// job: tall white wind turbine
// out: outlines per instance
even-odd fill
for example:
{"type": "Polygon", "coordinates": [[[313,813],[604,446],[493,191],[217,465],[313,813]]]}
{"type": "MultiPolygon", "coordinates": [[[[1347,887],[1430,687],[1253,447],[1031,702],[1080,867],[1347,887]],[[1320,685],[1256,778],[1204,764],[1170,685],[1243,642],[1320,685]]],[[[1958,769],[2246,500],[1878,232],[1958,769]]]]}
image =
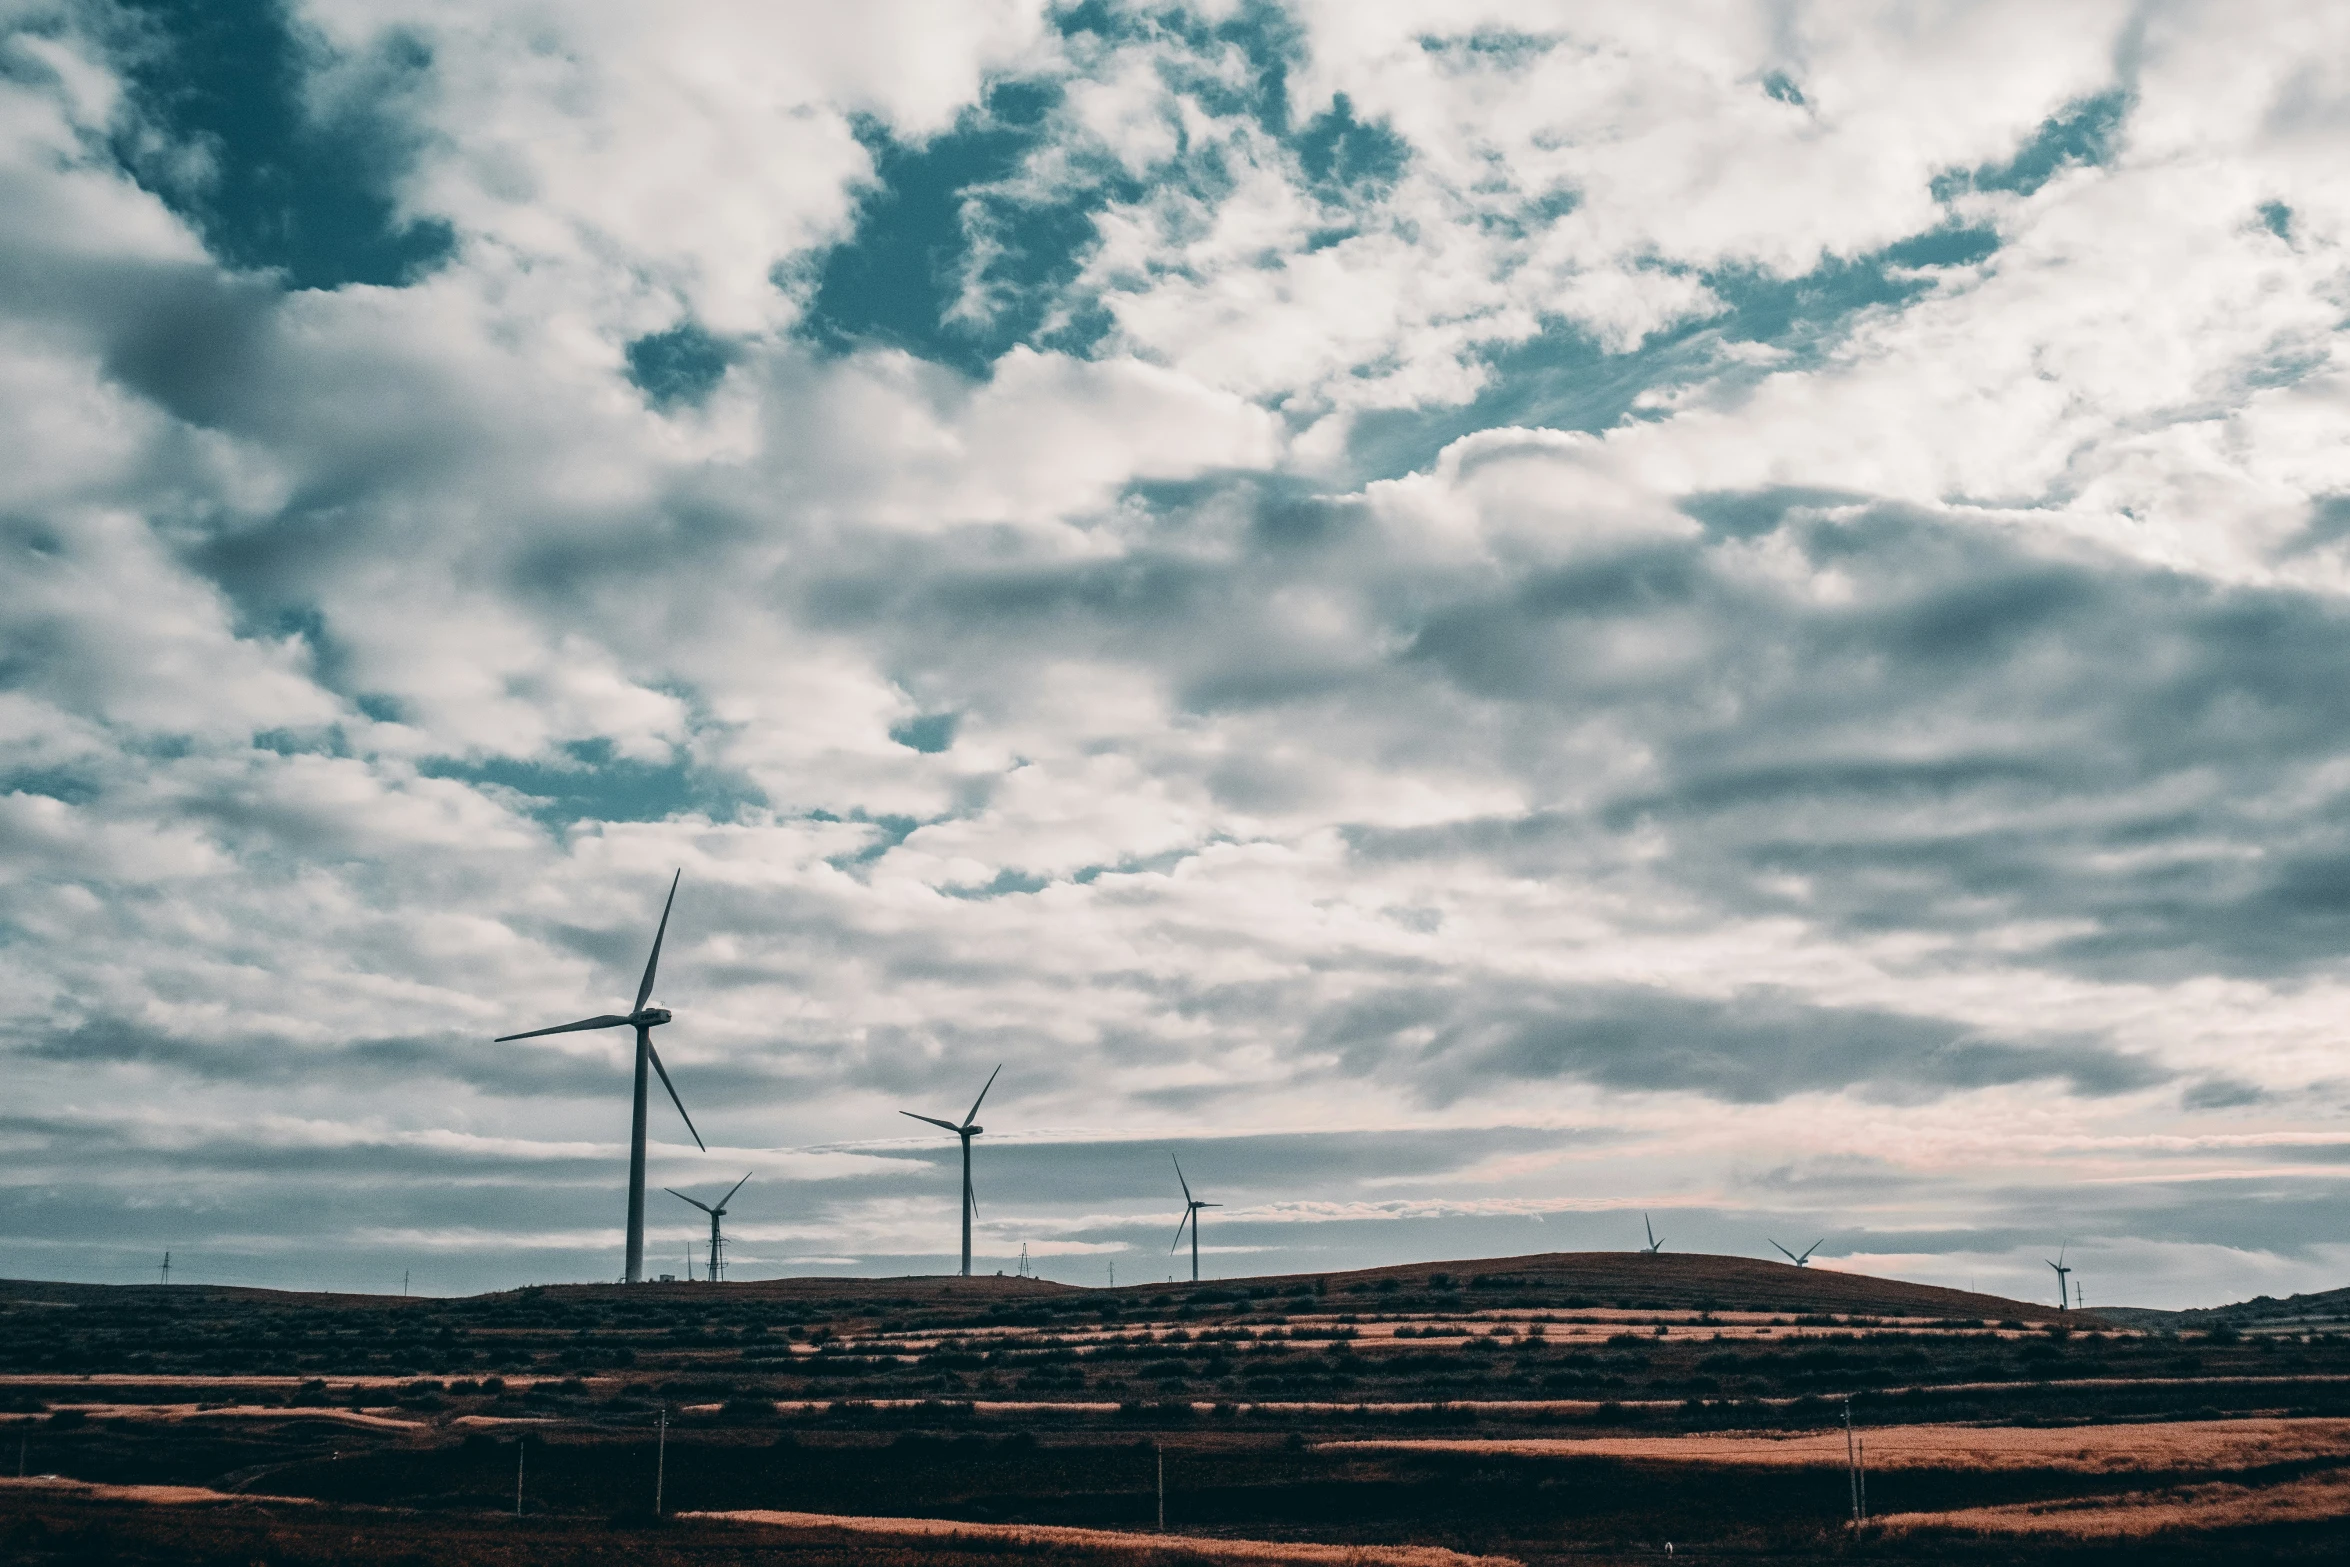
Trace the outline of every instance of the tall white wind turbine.
{"type": "Polygon", "coordinates": [[[1001,1069],[1000,1063],[985,1084],[966,1117],[959,1124],[905,1110],[898,1113],[943,1128],[961,1139],[963,1173],[962,1182],[962,1237],[961,1276],[970,1277],[972,1252],[972,1223],[976,1207],[972,1176],[972,1140],[985,1132],[975,1121],[976,1113],[1001,1069]]]}
{"type": "Polygon", "coordinates": [[[631,1014],[606,1015],[497,1038],[498,1043],[562,1033],[632,1026],[636,1040],[624,1282],[641,1283],[643,1264],[644,1190],[647,1137],[648,1064],[658,1075],[698,1145],[707,1151],[651,1042],[651,1028],[671,1022],[671,1011],[647,1005],[654,983],[669,914],[682,873],[681,867],[672,883],[631,1014]]]}

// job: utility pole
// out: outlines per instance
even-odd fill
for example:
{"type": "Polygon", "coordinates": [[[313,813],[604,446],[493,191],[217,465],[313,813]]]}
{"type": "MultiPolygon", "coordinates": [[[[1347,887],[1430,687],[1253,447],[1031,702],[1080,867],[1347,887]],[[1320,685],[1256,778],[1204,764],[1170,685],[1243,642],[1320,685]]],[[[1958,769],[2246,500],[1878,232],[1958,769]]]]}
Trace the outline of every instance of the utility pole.
{"type": "Polygon", "coordinates": [[[655,1497],[654,1516],[657,1520],[662,1515],[665,1472],[666,1405],[660,1408],[657,1445],[656,1493],[655,1497]]]}
{"type": "Polygon", "coordinates": [[[408,1296],[410,1284],[410,1271],[404,1269],[403,1276],[403,1297],[408,1296]]]}
{"type": "Polygon", "coordinates": [[[1157,1532],[1164,1534],[1166,1529],[1165,1504],[1164,1463],[1163,1447],[1154,1442],[1157,1471],[1157,1532]]]}
{"type": "Polygon", "coordinates": [[[170,1254],[167,1250],[164,1254],[160,1269],[160,1283],[167,1286],[171,1265],[170,1254]]]}
{"type": "Polygon", "coordinates": [[[1844,1426],[1847,1439],[1848,1483],[1851,1519],[1856,1529],[1862,1520],[1861,1501],[1856,1433],[1853,1428],[1851,1402],[1848,1395],[1844,1401],[1844,1426]]]}
{"type": "Polygon", "coordinates": [[[517,1473],[515,1499],[515,1515],[518,1520],[523,1516],[526,1442],[519,1436],[516,1443],[517,1451],[517,1473]]]}

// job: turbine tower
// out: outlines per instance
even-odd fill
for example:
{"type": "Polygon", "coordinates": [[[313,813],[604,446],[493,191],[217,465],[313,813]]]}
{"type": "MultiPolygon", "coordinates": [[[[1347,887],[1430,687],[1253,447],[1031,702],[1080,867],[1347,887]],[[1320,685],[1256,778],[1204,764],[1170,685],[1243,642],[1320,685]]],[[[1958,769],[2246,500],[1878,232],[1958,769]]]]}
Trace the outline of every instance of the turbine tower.
{"type": "Polygon", "coordinates": [[[974,1123],[976,1113],[1001,1069],[1000,1063],[985,1084],[966,1117],[960,1124],[907,1111],[900,1114],[943,1128],[961,1139],[963,1173],[962,1186],[962,1233],[961,1276],[970,1277],[972,1250],[972,1221],[976,1206],[971,1173],[972,1139],[984,1133],[984,1128],[974,1123]]]}
{"type": "Polygon", "coordinates": [[[709,1246],[708,1279],[714,1283],[723,1278],[722,1236],[721,1223],[732,1198],[751,1177],[749,1172],[713,1207],[674,1189],[665,1188],[669,1193],[704,1211],[710,1218],[711,1233],[709,1246]]]}
{"type": "Polygon", "coordinates": [[[1647,1254],[1654,1255],[1660,1253],[1662,1248],[1663,1242],[1654,1235],[1648,1216],[1644,1213],[1644,1229],[1647,1233],[1648,1243],[1643,1249],[1647,1254]]]}
{"type": "Polygon", "coordinates": [[[1824,1238],[1815,1242],[1799,1256],[1773,1240],[1770,1243],[1799,1268],[1807,1266],[1810,1258],[1820,1244],[1824,1244],[1824,1238]]]}
{"type": "Polygon", "coordinates": [[[1171,1154],[1186,1203],[1186,1209],[1170,1248],[1171,1253],[1181,1244],[1186,1226],[1190,1228],[1192,1244],[1192,1282],[1199,1283],[1199,1234],[1198,1213],[1202,1208],[1223,1206],[1221,1204],[1206,1202],[1194,1198],[1180,1169],[1179,1161],[1171,1154]]]}
{"type": "Polygon", "coordinates": [[[2046,1260],[2048,1265],[2056,1272],[2059,1282],[2059,1306],[2060,1312],[2068,1309],[2068,1276],[2073,1270],[2064,1264],[2063,1259],[2069,1246],[2068,1241],[2060,1245],[2059,1259],[2053,1260],[2046,1260]]]}
{"type": "Polygon", "coordinates": [[[498,1043],[562,1033],[628,1026],[635,1030],[636,1044],[624,1283],[642,1282],[643,1262],[644,1176],[646,1163],[648,1063],[661,1080],[698,1145],[707,1151],[651,1043],[651,1028],[670,1022],[673,1015],[666,1009],[646,1006],[652,991],[670,909],[682,872],[681,867],[673,880],[631,1014],[601,1016],[497,1038],[498,1043]]]}

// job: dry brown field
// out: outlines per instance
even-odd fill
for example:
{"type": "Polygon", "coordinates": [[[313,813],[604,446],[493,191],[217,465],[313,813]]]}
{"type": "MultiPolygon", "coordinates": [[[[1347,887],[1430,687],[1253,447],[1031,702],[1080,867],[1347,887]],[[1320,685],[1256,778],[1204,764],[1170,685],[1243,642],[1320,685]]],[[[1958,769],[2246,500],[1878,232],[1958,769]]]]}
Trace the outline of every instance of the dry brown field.
{"type": "Polygon", "coordinates": [[[1438,1547],[1406,1545],[1326,1545],[1151,1532],[1121,1531],[1033,1525],[991,1525],[935,1519],[857,1517],[827,1514],[749,1510],[681,1515],[686,1517],[753,1524],[799,1531],[835,1530],[890,1541],[1009,1547],[1057,1547],[1096,1553],[1106,1562],[1121,1562],[1136,1557],[1176,1554],[1208,1561],[1297,1564],[1301,1567],[1524,1567],[1511,1557],[1467,1555],[1438,1547]]]}
{"type": "MultiPolygon", "coordinates": [[[[1944,1469],[1976,1471],[2041,1470],[2091,1474],[2172,1473],[2197,1469],[2227,1471],[2318,1461],[2350,1465],[2350,1419],[2250,1419],[2053,1427],[1986,1427],[1966,1425],[1900,1425],[1863,1428],[1856,1434],[1867,1470],[1944,1469]]],[[[1840,1428],[1823,1431],[1728,1432],[1664,1437],[1601,1436],[1554,1439],[1385,1439],[1329,1442],[1327,1448],[1439,1451],[1552,1458],[1611,1458],[1706,1466],[1825,1467],[1842,1470],[1847,1462],[1847,1436],[1840,1428]]]]}
{"type": "Polygon", "coordinates": [[[1894,1535],[1929,1533],[2054,1538],[2093,1542],[2162,1536],[2222,1535],[2261,1525],[2319,1526],[2332,1532],[2350,1517],[2350,1474],[2334,1471],[2262,1486],[2217,1482],[2047,1502],[1889,1515],[1871,1526],[1894,1535]]]}
{"type": "Polygon", "coordinates": [[[1898,1563],[2111,1562],[2328,1561],[2350,1556],[2350,1338],[2315,1319],[2262,1335],[2174,1329],[1850,1274],[1731,1258],[1575,1254],[1107,1291],[1007,1279],[806,1279],[742,1285],[552,1286],[460,1300],[0,1282],[0,1456],[75,1484],[0,1487],[0,1561],[292,1566],[327,1561],[942,1563],[1009,1554],[1046,1563],[1276,1561],[1440,1566],[1487,1558],[1547,1567],[1711,1554],[1767,1565],[1864,1555],[1898,1563]],[[1852,1530],[1841,1418],[1848,1399],[1861,1429],[1875,1523],[1852,1530]],[[1170,1536],[1155,1533],[1161,1466],[1170,1536]]]}

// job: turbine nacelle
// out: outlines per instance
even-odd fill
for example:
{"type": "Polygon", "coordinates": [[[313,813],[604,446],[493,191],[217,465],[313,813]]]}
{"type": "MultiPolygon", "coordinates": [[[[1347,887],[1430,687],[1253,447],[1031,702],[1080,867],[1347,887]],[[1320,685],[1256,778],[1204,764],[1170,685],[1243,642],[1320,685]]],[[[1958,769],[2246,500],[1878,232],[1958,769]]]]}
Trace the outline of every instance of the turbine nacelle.
{"type": "Polygon", "coordinates": [[[628,1022],[640,1026],[655,1026],[670,1023],[673,1015],[668,1009],[654,1007],[642,1009],[631,1016],[628,1022]]]}

